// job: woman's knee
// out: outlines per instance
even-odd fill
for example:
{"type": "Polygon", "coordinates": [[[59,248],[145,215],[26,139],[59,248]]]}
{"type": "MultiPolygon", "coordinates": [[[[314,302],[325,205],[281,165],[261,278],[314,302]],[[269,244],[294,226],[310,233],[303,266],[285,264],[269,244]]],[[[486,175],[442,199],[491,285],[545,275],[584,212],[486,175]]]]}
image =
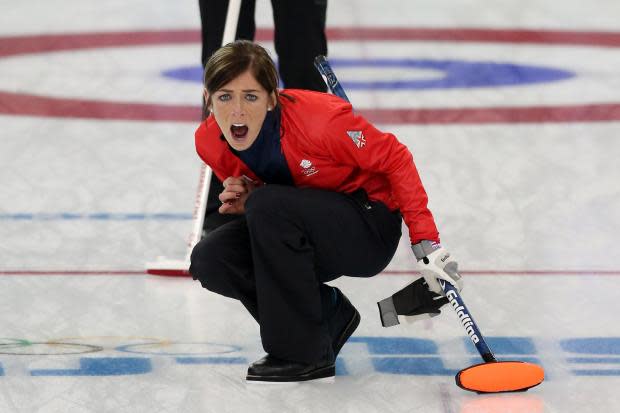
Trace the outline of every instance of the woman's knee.
{"type": "Polygon", "coordinates": [[[218,293],[223,294],[222,281],[220,280],[219,271],[214,271],[218,266],[217,248],[214,248],[206,237],[198,243],[193,249],[191,255],[189,272],[194,280],[199,280],[203,287],[211,291],[218,293]]]}

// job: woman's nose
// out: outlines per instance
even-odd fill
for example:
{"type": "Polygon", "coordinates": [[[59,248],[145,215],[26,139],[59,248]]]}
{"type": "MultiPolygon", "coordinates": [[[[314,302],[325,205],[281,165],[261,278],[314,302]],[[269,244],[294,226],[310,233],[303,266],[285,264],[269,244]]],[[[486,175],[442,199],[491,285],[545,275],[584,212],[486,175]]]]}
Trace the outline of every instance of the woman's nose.
{"type": "Polygon", "coordinates": [[[241,99],[234,99],[233,102],[232,110],[233,114],[238,115],[244,114],[243,113],[243,105],[241,99]]]}

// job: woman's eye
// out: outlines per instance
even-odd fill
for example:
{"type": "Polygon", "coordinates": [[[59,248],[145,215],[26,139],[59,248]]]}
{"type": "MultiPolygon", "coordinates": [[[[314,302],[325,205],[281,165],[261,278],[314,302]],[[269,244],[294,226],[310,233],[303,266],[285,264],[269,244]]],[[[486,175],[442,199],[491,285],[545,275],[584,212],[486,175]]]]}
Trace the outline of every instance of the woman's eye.
{"type": "Polygon", "coordinates": [[[231,99],[231,96],[228,94],[221,94],[223,95],[219,95],[218,98],[219,101],[227,101],[231,99]]]}
{"type": "Polygon", "coordinates": [[[257,100],[259,98],[256,95],[252,94],[248,94],[247,93],[246,98],[248,101],[252,101],[252,102],[257,100]]]}

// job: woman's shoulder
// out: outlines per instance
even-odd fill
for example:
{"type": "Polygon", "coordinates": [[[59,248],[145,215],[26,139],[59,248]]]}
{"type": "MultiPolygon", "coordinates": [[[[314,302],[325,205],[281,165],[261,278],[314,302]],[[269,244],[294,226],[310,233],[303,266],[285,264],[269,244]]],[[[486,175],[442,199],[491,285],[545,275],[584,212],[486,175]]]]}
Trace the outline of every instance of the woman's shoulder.
{"type": "Polygon", "coordinates": [[[222,133],[213,116],[210,116],[199,125],[195,132],[195,143],[197,151],[203,159],[212,157],[215,155],[216,158],[220,156],[218,152],[225,146],[221,138],[222,133]]]}
{"type": "Polygon", "coordinates": [[[201,122],[195,132],[196,141],[201,140],[206,140],[219,139],[222,133],[213,115],[211,115],[201,122]]]}
{"type": "Polygon", "coordinates": [[[334,117],[344,112],[350,112],[352,109],[350,104],[337,96],[325,93],[315,91],[296,89],[285,89],[280,92],[279,102],[282,108],[283,120],[287,120],[299,125],[300,127],[318,129],[325,127],[332,121],[334,117]]]}
{"type": "Polygon", "coordinates": [[[343,108],[352,107],[349,103],[338,97],[332,94],[309,90],[297,89],[282,89],[279,93],[281,105],[286,108],[299,108],[316,110],[322,112],[333,110],[340,110],[343,108]]]}

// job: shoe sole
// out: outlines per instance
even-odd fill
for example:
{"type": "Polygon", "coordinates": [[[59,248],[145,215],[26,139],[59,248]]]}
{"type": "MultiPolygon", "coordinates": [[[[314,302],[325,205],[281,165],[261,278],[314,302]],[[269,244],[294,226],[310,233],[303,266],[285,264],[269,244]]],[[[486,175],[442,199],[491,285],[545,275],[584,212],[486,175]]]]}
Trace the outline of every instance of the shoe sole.
{"type": "Polygon", "coordinates": [[[314,384],[331,384],[335,383],[335,379],[334,375],[329,377],[321,378],[309,380],[299,381],[269,381],[254,379],[248,379],[246,376],[246,384],[254,386],[290,386],[294,386],[299,385],[306,382],[314,384]]]}
{"type": "Polygon", "coordinates": [[[333,382],[335,374],[335,365],[332,365],[320,368],[312,371],[306,374],[295,376],[268,376],[246,375],[246,382],[259,383],[291,383],[315,380],[328,381],[329,378],[333,382]]]}
{"type": "Polygon", "coordinates": [[[333,347],[334,357],[337,357],[341,349],[344,345],[348,339],[358,327],[361,319],[359,312],[356,309],[354,315],[349,322],[338,339],[334,348],[333,347]]]}

